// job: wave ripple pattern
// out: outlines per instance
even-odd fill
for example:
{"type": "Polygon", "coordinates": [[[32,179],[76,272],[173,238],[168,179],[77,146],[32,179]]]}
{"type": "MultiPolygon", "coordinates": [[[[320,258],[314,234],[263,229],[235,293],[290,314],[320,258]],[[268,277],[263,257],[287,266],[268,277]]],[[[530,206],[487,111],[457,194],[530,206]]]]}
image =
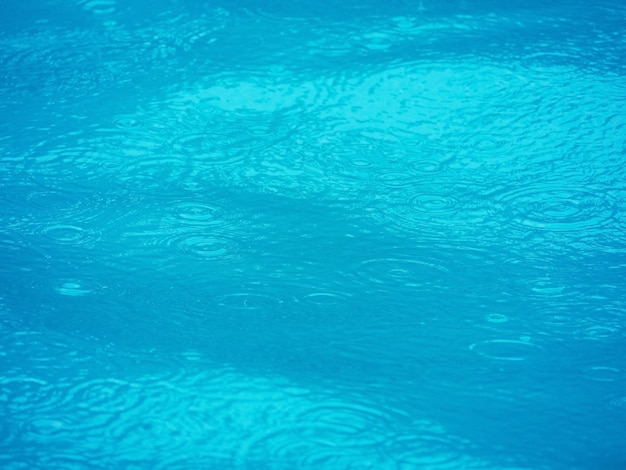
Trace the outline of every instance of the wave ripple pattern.
{"type": "Polygon", "coordinates": [[[195,1],[48,0],[0,4],[0,467],[8,469],[213,468],[272,469],[609,469],[626,467],[626,112],[626,7],[610,1],[391,1],[195,1]]]}

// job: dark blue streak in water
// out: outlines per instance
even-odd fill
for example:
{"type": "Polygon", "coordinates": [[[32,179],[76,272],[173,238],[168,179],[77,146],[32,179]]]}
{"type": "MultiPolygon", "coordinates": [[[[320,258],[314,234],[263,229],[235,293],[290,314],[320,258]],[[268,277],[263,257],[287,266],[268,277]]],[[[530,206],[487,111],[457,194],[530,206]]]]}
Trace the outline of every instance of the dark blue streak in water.
{"type": "Polygon", "coordinates": [[[624,468],[626,416],[626,204],[625,9],[614,2],[375,2],[144,2],[52,0],[2,3],[0,12],[0,468],[232,468],[519,469],[624,468]]]}

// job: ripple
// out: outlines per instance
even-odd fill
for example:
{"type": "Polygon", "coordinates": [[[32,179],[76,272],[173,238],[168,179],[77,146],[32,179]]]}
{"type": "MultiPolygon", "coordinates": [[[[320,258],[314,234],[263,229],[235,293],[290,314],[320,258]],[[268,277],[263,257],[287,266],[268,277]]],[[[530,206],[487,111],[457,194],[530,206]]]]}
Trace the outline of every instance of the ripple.
{"type": "Polygon", "coordinates": [[[488,322],[495,323],[503,323],[508,322],[509,319],[507,315],[494,313],[495,314],[488,314],[486,318],[488,322]]]}
{"type": "Polygon", "coordinates": [[[326,467],[349,468],[354,462],[375,461],[382,459],[381,447],[388,439],[393,427],[388,413],[377,409],[366,403],[355,403],[325,399],[322,403],[297,401],[293,403],[293,412],[284,423],[273,426],[265,430],[258,430],[252,439],[247,440],[242,447],[237,459],[238,464],[258,465],[270,461],[299,468],[316,466],[326,467]]]}
{"type": "Polygon", "coordinates": [[[390,258],[375,258],[363,261],[353,268],[353,275],[360,279],[368,284],[388,287],[393,286],[415,287],[434,286],[441,283],[447,278],[448,269],[436,260],[429,259],[389,257],[390,258]]]}
{"type": "MultiPolygon", "coordinates": [[[[161,415],[145,408],[140,412],[130,413],[115,427],[111,431],[112,436],[119,447],[119,451],[129,460],[144,464],[146,456],[137,455],[137,447],[148,453],[156,452],[173,453],[186,448],[190,448],[190,443],[197,439],[196,433],[201,432],[201,423],[191,418],[188,413],[180,417],[175,418],[169,409],[161,415]]],[[[156,402],[152,405],[161,405],[156,402]]],[[[162,392],[168,393],[167,389],[162,392]]]]}
{"type": "Polygon", "coordinates": [[[544,350],[538,345],[528,341],[516,340],[496,339],[477,342],[470,345],[469,349],[481,356],[491,359],[505,361],[523,361],[529,359],[535,358],[544,350]]]}
{"type": "Polygon", "coordinates": [[[416,185],[417,182],[415,177],[407,172],[395,171],[385,171],[374,175],[374,179],[379,182],[384,186],[395,188],[400,188],[412,186],[416,185]]]}
{"type": "Polygon", "coordinates": [[[227,168],[240,164],[250,150],[257,150],[269,145],[268,139],[246,133],[246,129],[240,129],[240,133],[232,130],[228,133],[221,133],[205,132],[184,134],[174,139],[170,145],[172,153],[176,156],[183,156],[192,164],[195,171],[204,171],[215,167],[223,172],[227,168]]]}
{"type": "Polygon", "coordinates": [[[571,75],[575,70],[573,64],[580,63],[579,51],[563,49],[556,51],[536,51],[523,57],[520,64],[527,70],[538,76],[546,78],[554,77],[561,79],[565,76],[571,75]]]}
{"type": "MultiPolygon", "coordinates": [[[[67,384],[59,380],[59,376],[64,376],[71,370],[74,379],[79,379],[83,375],[76,370],[84,371],[83,367],[88,363],[93,363],[93,357],[84,351],[74,342],[70,343],[63,335],[58,335],[51,331],[47,331],[44,333],[19,330],[4,338],[3,347],[7,354],[15,359],[16,372],[12,375],[20,376],[24,374],[20,371],[27,371],[37,376],[39,380],[48,381],[51,390],[60,389],[59,393],[66,393],[62,390],[67,384]]],[[[42,382],[43,387],[47,386],[42,382]]]]}
{"type": "Polygon", "coordinates": [[[557,232],[572,231],[585,231],[590,232],[611,222],[615,215],[616,210],[614,202],[600,191],[593,191],[561,185],[536,185],[513,190],[499,196],[498,200],[511,210],[514,222],[521,226],[557,232]]]}
{"type": "MultiPolygon", "coordinates": [[[[169,382],[173,383],[182,381],[191,364],[186,353],[173,354],[169,351],[161,351],[152,349],[129,351],[130,352],[121,351],[111,343],[110,348],[99,351],[99,359],[113,370],[119,370],[132,373],[132,377],[141,376],[141,384],[137,385],[136,381],[130,382],[133,390],[138,391],[137,387],[144,388],[149,384],[169,382]]],[[[196,361],[201,360],[196,357],[196,361]]]]}
{"type": "Polygon", "coordinates": [[[133,114],[126,114],[122,115],[118,115],[113,118],[113,123],[116,128],[131,130],[141,128],[140,120],[138,116],[133,114]]]}
{"type": "Polygon", "coordinates": [[[388,418],[381,410],[358,403],[337,403],[327,402],[322,405],[310,407],[298,415],[297,422],[302,423],[310,423],[310,428],[305,427],[297,429],[296,434],[303,438],[319,436],[322,431],[325,435],[324,440],[328,439],[338,446],[370,446],[380,444],[386,440],[386,434],[390,425],[388,418]]]}
{"type": "Polygon", "coordinates": [[[358,156],[360,157],[356,157],[349,159],[347,163],[358,171],[366,170],[367,169],[373,167],[374,163],[369,159],[364,157],[358,156]]]}
{"type": "Polygon", "coordinates": [[[481,154],[486,154],[490,156],[498,154],[510,154],[513,148],[510,141],[511,139],[500,135],[483,133],[475,133],[465,139],[464,144],[467,147],[474,153],[481,154]]]}
{"type": "Polygon", "coordinates": [[[112,14],[116,11],[117,1],[115,0],[78,0],[77,5],[81,6],[85,10],[96,15],[107,15],[112,14]]]}
{"type": "Polygon", "coordinates": [[[30,424],[29,434],[41,437],[53,437],[64,433],[66,424],[62,419],[57,419],[49,417],[34,418],[29,424],[30,424]]]}
{"type": "Polygon", "coordinates": [[[381,164],[388,152],[385,148],[385,142],[375,135],[370,135],[365,131],[360,132],[344,131],[325,136],[318,136],[318,146],[310,150],[313,155],[320,154],[317,160],[327,176],[335,180],[341,185],[351,185],[355,183],[372,181],[377,169],[379,173],[385,167],[381,164]]]}
{"type": "MultiPolygon", "coordinates": [[[[49,448],[45,449],[37,448],[33,449],[29,447],[27,452],[23,449],[16,450],[16,452],[23,452],[22,456],[14,454],[12,458],[5,468],[13,469],[50,468],[77,468],[89,470],[91,469],[96,470],[102,467],[93,461],[98,459],[99,456],[92,454],[84,454],[80,451],[74,452],[60,448],[58,448],[53,451],[49,448]]],[[[0,456],[0,465],[2,461],[2,456],[0,456]]]]}
{"type": "Polygon", "coordinates": [[[613,396],[608,399],[608,405],[612,408],[617,411],[626,412],[626,395],[620,395],[616,396],[613,396]]]}
{"type": "Polygon", "coordinates": [[[323,306],[334,305],[339,304],[345,301],[349,297],[349,294],[339,292],[323,291],[305,294],[301,297],[302,301],[306,303],[316,305],[323,306]]]}
{"type": "Polygon", "coordinates": [[[68,191],[88,197],[93,194],[94,185],[101,183],[103,179],[106,184],[115,183],[121,170],[128,161],[121,149],[128,146],[128,142],[117,142],[113,143],[104,138],[96,138],[82,140],[80,146],[73,143],[60,142],[50,149],[43,148],[32,157],[36,163],[31,170],[31,174],[41,186],[54,189],[58,191],[68,191]]]}
{"type": "Polygon", "coordinates": [[[261,152],[256,152],[250,159],[250,165],[243,169],[243,184],[251,188],[256,188],[263,193],[281,194],[290,197],[297,193],[301,197],[313,197],[333,189],[343,191],[351,186],[343,183],[338,184],[336,176],[330,174],[331,169],[323,164],[318,156],[311,158],[299,149],[294,151],[290,146],[277,146],[261,152]]]}
{"type": "Polygon", "coordinates": [[[428,158],[417,158],[410,162],[410,166],[412,170],[419,174],[426,175],[432,175],[440,172],[445,168],[445,163],[439,160],[428,158]]]}
{"type": "Polygon", "coordinates": [[[587,368],[583,372],[583,377],[588,380],[603,382],[611,382],[619,380],[623,378],[623,375],[620,369],[612,367],[600,366],[596,366],[587,368]]]}
{"type": "MultiPolygon", "coordinates": [[[[539,316],[537,320],[540,324],[544,325],[551,334],[557,337],[564,338],[568,338],[573,336],[579,338],[581,337],[581,333],[589,323],[586,319],[579,315],[572,314],[572,305],[565,301],[563,305],[554,305],[539,316]]],[[[549,302],[554,304],[558,301],[556,299],[549,302]]]]}
{"type": "Polygon", "coordinates": [[[124,462],[125,466],[133,462],[144,462],[148,455],[154,452],[175,451],[184,446],[185,442],[198,444],[192,440],[201,430],[197,415],[185,411],[182,405],[192,405],[187,397],[182,395],[180,390],[171,383],[145,383],[141,381],[133,383],[117,379],[95,379],[72,387],[64,407],[57,412],[34,420],[30,424],[29,436],[47,442],[73,442],[72,446],[66,451],[91,456],[101,462],[111,458],[102,447],[103,440],[116,442],[116,463],[124,462]]]}
{"type": "Polygon", "coordinates": [[[398,465],[409,468],[428,468],[447,469],[466,468],[466,457],[462,451],[463,447],[463,442],[446,435],[439,435],[432,432],[426,432],[417,434],[398,435],[388,441],[385,446],[388,453],[398,465]]]}
{"type": "Polygon", "coordinates": [[[213,225],[223,225],[223,208],[213,205],[197,202],[183,202],[176,205],[174,209],[175,216],[185,222],[190,224],[213,225]]]}
{"type": "Polygon", "coordinates": [[[64,390],[56,384],[35,377],[25,376],[17,376],[15,377],[0,377],[0,404],[4,407],[8,408],[12,413],[28,415],[32,413],[40,413],[53,410],[58,406],[59,402],[63,396],[64,390]]]}
{"type": "MultiPolygon", "coordinates": [[[[248,468],[258,468],[268,461],[276,462],[280,467],[288,468],[348,468],[357,461],[363,462],[377,457],[376,449],[351,448],[347,446],[335,446],[332,440],[332,436],[325,437],[322,430],[318,439],[305,439],[295,436],[293,427],[282,430],[278,430],[246,443],[246,448],[236,460],[237,466],[244,465],[248,468]]],[[[301,430],[299,434],[305,433],[301,430]]]]}
{"type": "Polygon", "coordinates": [[[198,200],[192,199],[186,199],[174,203],[169,206],[170,218],[167,219],[167,224],[174,227],[187,226],[205,230],[217,234],[229,237],[238,238],[237,231],[244,221],[240,210],[234,206],[232,201],[224,202],[220,201],[215,201],[216,197],[206,197],[198,200]]]}
{"type": "Polygon", "coordinates": [[[241,236],[240,230],[242,221],[240,213],[225,205],[219,203],[189,200],[182,200],[169,206],[168,210],[169,214],[164,224],[168,229],[154,228],[159,235],[152,240],[153,243],[161,246],[176,247],[176,250],[186,255],[200,259],[211,259],[232,260],[238,258],[241,245],[241,236]]]}
{"type": "Polygon", "coordinates": [[[622,305],[607,305],[600,308],[594,309],[590,313],[580,326],[576,333],[576,337],[581,339],[596,340],[605,340],[611,338],[616,339],[625,335],[624,326],[624,310],[622,305]]]}
{"type": "Polygon", "coordinates": [[[169,187],[177,187],[180,181],[184,180],[190,173],[190,169],[178,159],[172,156],[157,152],[148,154],[141,156],[135,156],[127,161],[122,167],[113,184],[125,189],[138,190],[145,191],[149,190],[161,193],[169,187]]]}
{"type": "Polygon", "coordinates": [[[41,229],[44,236],[53,241],[64,244],[79,245],[88,245],[93,243],[96,237],[92,230],[82,228],[82,227],[74,225],[58,224],[54,224],[41,229]]]}
{"type": "MultiPolygon", "coordinates": [[[[442,228],[465,232],[472,231],[479,224],[484,225],[488,212],[488,202],[483,195],[484,189],[482,185],[470,182],[458,182],[454,184],[442,185],[435,191],[425,190],[396,201],[391,200],[376,218],[384,218],[385,226],[391,226],[400,230],[408,230],[412,232],[419,230],[425,234],[434,233],[433,229],[442,228]]],[[[458,232],[457,237],[461,237],[464,235],[458,232]]]]}
{"type": "Polygon", "coordinates": [[[201,235],[191,235],[183,238],[179,241],[178,245],[183,253],[196,257],[207,258],[220,258],[222,259],[236,257],[239,247],[236,241],[225,237],[201,235]]]}
{"type": "Polygon", "coordinates": [[[122,413],[134,408],[141,402],[141,395],[136,392],[140,389],[128,381],[117,379],[106,379],[94,379],[76,384],[67,392],[66,401],[67,405],[94,413],[122,413]]]}
{"type": "Polygon", "coordinates": [[[48,210],[53,209],[62,209],[65,211],[71,211],[76,212],[81,206],[93,204],[94,202],[80,196],[73,192],[57,190],[31,190],[26,197],[27,202],[31,207],[48,210]]]}
{"type": "Polygon", "coordinates": [[[152,251],[155,256],[159,256],[162,263],[169,264],[173,262],[178,263],[182,259],[225,261],[229,262],[240,258],[240,241],[232,237],[232,233],[222,235],[218,230],[216,234],[206,233],[202,230],[203,226],[193,226],[196,230],[191,230],[187,227],[162,228],[127,233],[126,236],[143,240],[141,256],[148,257],[152,251]]]}
{"type": "Polygon", "coordinates": [[[596,325],[587,326],[586,328],[582,328],[575,332],[575,336],[581,339],[602,341],[611,338],[619,336],[621,333],[621,329],[617,326],[596,324],[596,325]]]}
{"type": "Polygon", "coordinates": [[[217,300],[220,306],[230,309],[241,310],[254,310],[269,309],[283,303],[283,300],[276,296],[268,294],[249,291],[244,292],[239,292],[218,296],[217,300]]]}
{"type": "Polygon", "coordinates": [[[76,279],[70,280],[65,280],[58,284],[55,288],[56,292],[62,295],[74,297],[87,295],[93,293],[97,290],[99,290],[99,286],[94,283],[86,283],[76,279]]]}
{"type": "Polygon", "coordinates": [[[458,205],[458,201],[453,196],[446,194],[419,194],[410,200],[410,206],[420,212],[438,214],[444,214],[454,212],[458,205]]]}
{"type": "Polygon", "coordinates": [[[12,85],[8,89],[11,94],[25,93],[48,96],[50,100],[58,99],[64,106],[67,101],[73,101],[77,97],[87,97],[92,98],[101,94],[110,87],[106,85],[117,81],[122,73],[119,66],[119,56],[115,48],[110,48],[110,42],[93,31],[79,30],[58,32],[51,28],[43,28],[36,31],[29,31],[16,37],[12,43],[7,44],[7,48],[10,52],[2,61],[3,68],[6,72],[5,83],[12,85]]]}
{"type": "Polygon", "coordinates": [[[15,462],[11,462],[11,458],[15,455],[5,455],[6,450],[14,448],[15,442],[18,438],[20,429],[6,417],[5,413],[5,418],[0,421],[0,468],[11,468],[11,465],[15,462]]]}
{"type": "Polygon", "coordinates": [[[167,380],[146,382],[142,380],[136,383],[143,398],[141,405],[118,416],[111,424],[107,434],[117,443],[117,448],[127,461],[143,463],[146,456],[136,453],[139,447],[145,452],[166,455],[197,455],[199,448],[202,455],[209,459],[220,455],[232,460],[232,452],[244,435],[248,436],[262,426],[271,425],[266,414],[272,410],[283,416],[271,403],[284,398],[279,391],[269,388],[263,381],[234,376],[223,370],[217,370],[210,374],[187,375],[174,382],[167,380]]]}

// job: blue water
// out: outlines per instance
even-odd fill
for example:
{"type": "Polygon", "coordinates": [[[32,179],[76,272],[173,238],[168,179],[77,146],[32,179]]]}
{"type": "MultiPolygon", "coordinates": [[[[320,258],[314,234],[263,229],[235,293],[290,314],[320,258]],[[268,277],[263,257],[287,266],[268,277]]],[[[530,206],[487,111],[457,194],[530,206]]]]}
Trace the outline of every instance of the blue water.
{"type": "Polygon", "coordinates": [[[626,469],[626,40],[626,6],[619,1],[367,0],[362,1],[3,0],[0,7],[0,469],[626,469]]]}

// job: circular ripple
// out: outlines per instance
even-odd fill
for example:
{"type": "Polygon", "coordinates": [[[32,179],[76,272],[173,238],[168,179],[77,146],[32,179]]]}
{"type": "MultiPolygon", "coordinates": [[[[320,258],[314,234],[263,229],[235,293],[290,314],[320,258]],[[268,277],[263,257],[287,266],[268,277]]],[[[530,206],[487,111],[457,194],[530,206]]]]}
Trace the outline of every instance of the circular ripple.
{"type": "Polygon", "coordinates": [[[623,377],[623,375],[620,369],[612,367],[600,366],[596,366],[587,368],[583,372],[583,377],[588,380],[603,382],[611,382],[619,380],[623,377]]]}
{"type": "Polygon", "coordinates": [[[316,467],[351,468],[355,463],[367,460],[376,461],[382,458],[382,446],[388,439],[391,433],[392,424],[388,415],[364,403],[349,403],[330,400],[320,404],[298,401],[290,403],[295,414],[290,414],[269,428],[260,430],[241,447],[237,463],[255,465],[270,461],[294,468],[316,467]]]}
{"type": "Polygon", "coordinates": [[[615,208],[613,202],[600,191],[594,192],[564,186],[537,185],[511,191],[500,196],[499,200],[512,210],[513,218],[516,223],[523,226],[552,231],[591,231],[610,222],[615,214],[615,208]]]}
{"type": "Polygon", "coordinates": [[[488,322],[495,323],[503,323],[508,322],[509,319],[507,315],[495,313],[491,314],[488,314],[486,318],[488,322]]]}
{"type": "Polygon", "coordinates": [[[454,212],[458,205],[458,201],[452,196],[448,194],[419,194],[410,200],[410,206],[420,212],[432,214],[444,214],[454,212]]]}
{"type": "Polygon", "coordinates": [[[212,258],[227,259],[236,257],[239,250],[238,244],[234,240],[224,237],[216,236],[198,235],[190,235],[179,240],[178,246],[182,252],[195,258],[214,259],[212,258]]]}
{"type": "Polygon", "coordinates": [[[182,155],[188,158],[193,164],[195,170],[205,169],[209,167],[217,167],[220,171],[227,167],[239,164],[246,157],[248,150],[259,149],[267,145],[269,141],[246,134],[243,128],[240,134],[198,133],[190,133],[177,137],[171,144],[171,152],[177,155],[182,155]]]}
{"type": "Polygon", "coordinates": [[[5,72],[4,83],[10,84],[11,95],[26,93],[31,97],[43,94],[49,100],[57,99],[63,104],[76,98],[97,96],[109,89],[108,84],[116,83],[123,73],[124,68],[119,59],[119,50],[110,46],[110,42],[92,31],[64,31],[60,35],[51,28],[42,28],[36,32],[32,31],[18,36],[6,47],[12,54],[7,58],[0,59],[5,72]]]}
{"type": "MultiPolygon", "coordinates": [[[[26,430],[27,433],[30,438],[49,439],[61,438],[68,437],[68,434],[71,435],[71,420],[61,415],[55,417],[54,413],[50,413],[44,417],[36,418],[30,421],[26,430]]],[[[45,416],[42,412],[40,415],[45,416]]]]}
{"type": "Polygon", "coordinates": [[[328,305],[335,305],[344,302],[350,295],[338,292],[328,292],[316,292],[307,294],[301,297],[302,301],[306,303],[323,306],[328,305]]]}
{"type": "MultiPolygon", "coordinates": [[[[174,226],[179,226],[182,224],[186,226],[202,227],[209,231],[218,233],[224,236],[229,236],[243,220],[240,213],[233,208],[219,203],[192,200],[190,201],[183,201],[173,204],[171,208],[171,212],[173,217],[169,223],[174,226]]],[[[234,234],[232,238],[237,238],[234,234]]]]}
{"type": "Polygon", "coordinates": [[[86,200],[75,193],[55,190],[30,191],[27,196],[27,203],[33,208],[48,210],[61,209],[69,211],[75,211],[79,206],[92,204],[94,202],[86,200]]]}
{"type": "Polygon", "coordinates": [[[53,241],[64,244],[79,245],[87,245],[92,243],[95,239],[95,233],[91,230],[82,228],[82,227],[74,225],[60,224],[54,224],[41,229],[44,236],[53,241]]]}
{"type": "Polygon", "coordinates": [[[601,341],[618,336],[621,332],[618,326],[607,325],[603,325],[595,324],[582,329],[578,330],[575,335],[577,338],[591,340],[596,340],[601,341]]]}
{"type": "Polygon", "coordinates": [[[196,202],[184,202],[176,205],[174,209],[176,217],[187,223],[192,224],[213,225],[222,224],[222,209],[217,206],[196,202]]]}
{"type": "Polygon", "coordinates": [[[29,415],[32,413],[38,414],[55,409],[63,395],[62,388],[43,380],[34,377],[22,376],[20,377],[0,377],[0,406],[8,408],[13,413],[29,415]]]}
{"type": "Polygon", "coordinates": [[[141,394],[137,392],[140,390],[138,386],[124,380],[114,379],[96,379],[75,384],[68,392],[66,398],[66,404],[76,409],[87,410],[92,413],[123,413],[136,407],[141,403],[141,394]]]}
{"type": "Polygon", "coordinates": [[[146,154],[146,149],[139,145],[133,147],[133,143],[123,139],[121,135],[107,135],[103,132],[93,135],[98,130],[109,131],[105,129],[94,129],[91,134],[81,139],[79,145],[68,136],[60,135],[52,148],[42,147],[33,157],[35,163],[31,172],[36,181],[47,188],[82,194],[87,197],[93,196],[94,184],[100,187],[101,183],[115,183],[120,176],[120,169],[141,152],[146,154]]]}
{"type": "Polygon", "coordinates": [[[185,164],[175,157],[157,153],[149,153],[143,156],[135,156],[127,161],[122,169],[120,174],[116,177],[115,184],[125,188],[147,190],[155,190],[161,192],[169,187],[176,186],[189,175],[189,170],[185,164]]]}
{"type": "MultiPolygon", "coordinates": [[[[483,195],[484,189],[481,185],[470,182],[460,182],[456,184],[439,185],[436,191],[424,191],[388,204],[377,217],[384,217],[386,226],[394,226],[401,230],[408,230],[412,232],[419,230],[434,234],[431,228],[438,227],[465,232],[473,230],[478,224],[484,224],[487,212],[488,202],[483,195]]],[[[462,233],[456,236],[461,237],[462,233]]]]}
{"type": "Polygon", "coordinates": [[[393,460],[404,468],[434,468],[441,469],[446,468],[450,469],[461,468],[465,468],[465,457],[462,452],[463,447],[463,443],[450,437],[431,433],[425,431],[419,435],[400,435],[395,437],[387,442],[385,447],[387,452],[393,460]]]}
{"type": "Polygon", "coordinates": [[[71,296],[71,297],[84,296],[93,293],[96,286],[84,283],[79,280],[74,279],[72,280],[67,280],[63,281],[55,287],[56,292],[62,295],[71,296]]]}
{"type": "Polygon", "coordinates": [[[523,361],[536,356],[542,351],[541,347],[531,342],[519,340],[513,340],[497,339],[495,340],[490,340],[477,342],[470,345],[469,349],[474,352],[486,358],[504,361],[523,361]]]}
{"type": "Polygon", "coordinates": [[[438,160],[425,158],[419,158],[412,161],[409,165],[412,170],[419,174],[431,175],[439,172],[443,170],[444,166],[443,162],[438,160]]]}
{"type": "Polygon", "coordinates": [[[448,269],[435,261],[426,259],[385,258],[369,259],[362,262],[354,268],[353,273],[361,279],[370,284],[379,285],[391,285],[413,287],[429,285],[439,283],[444,279],[448,269]]]}
{"type": "Polygon", "coordinates": [[[323,140],[324,145],[319,149],[324,157],[321,163],[327,174],[334,178],[338,178],[346,184],[357,182],[372,181],[372,170],[378,166],[381,159],[381,141],[376,138],[367,136],[357,132],[347,132],[329,136],[323,140]]]}
{"type": "Polygon", "coordinates": [[[131,454],[138,448],[160,450],[168,453],[184,447],[194,438],[194,430],[198,431],[198,423],[189,427],[188,416],[175,418],[166,414],[160,416],[155,413],[148,412],[144,414],[136,414],[125,417],[121,426],[112,430],[116,440],[122,448],[131,454]]]}
{"type": "Polygon", "coordinates": [[[584,329],[589,323],[583,316],[577,315],[575,309],[573,314],[571,303],[565,302],[558,304],[558,298],[553,301],[549,302],[554,304],[551,308],[542,313],[537,319],[551,334],[561,338],[567,338],[573,336],[580,337],[580,331],[584,329]]]}
{"type": "Polygon", "coordinates": [[[113,122],[114,126],[121,129],[136,129],[140,127],[140,121],[136,115],[128,114],[130,115],[119,115],[114,117],[113,122]]]}
{"type": "Polygon", "coordinates": [[[298,414],[296,421],[307,425],[298,427],[294,430],[294,434],[303,439],[319,439],[325,442],[332,442],[336,446],[357,447],[378,445],[386,441],[389,423],[388,418],[383,412],[363,404],[355,403],[335,403],[329,402],[319,406],[313,406],[298,414]]]}
{"type": "Polygon", "coordinates": [[[468,136],[464,144],[471,149],[473,153],[487,154],[491,155],[501,153],[510,153],[511,149],[510,142],[501,136],[489,134],[479,134],[468,136]]]}
{"type": "MultiPolygon", "coordinates": [[[[200,443],[206,444],[215,434],[215,430],[210,427],[210,416],[200,406],[202,402],[196,399],[194,391],[185,387],[184,383],[162,380],[156,381],[149,377],[147,381],[141,380],[132,384],[132,388],[124,392],[118,401],[114,384],[106,384],[104,388],[113,385],[113,400],[118,409],[111,414],[106,410],[107,421],[103,423],[98,430],[98,436],[91,432],[93,443],[101,442],[103,437],[116,443],[116,451],[124,462],[135,464],[142,464],[152,455],[175,455],[180,452],[187,453],[200,448],[200,443]]],[[[115,406],[111,406],[110,410],[115,410],[115,406]]]]}
{"type": "Polygon", "coordinates": [[[601,308],[595,309],[586,317],[578,330],[576,335],[578,338],[590,340],[605,340],[611,338],[616,338],[625,335],[624,324],[626,313],[622,305],[606,305],[601,308]]]}
{"type": "Polygon", "coordinates": [[[365,157],[357,156],[348,160],[348,164],[352,167],[359,171],[373,167],[374,164],[371,159],[365,157]]]}
{"type": "Polygon", "coordinates": [[[337,446],[332,440],[333,436],[324,436],[323,432],[315,439],[304,439],[298,435],[306,429],[302,426],[300,430],[292,428],[280,429],[247,443],[247,446],[238,458],[236,463],[246,465],[246,468],[260,468],[268,461],[276,462],[279,468],[350,468],[357,462],[363,462],[363,460],[375,460],[377,456],[377,448],[369,448],[351,447],[347,445],[337,446]]]}
{"type": "Polygon", "coordinates": [[[146,242],[142,246],[142,256],[150,256],[151,251],[161,257],[160,261],[165,264],[180,261],[181,255],[185,258],[199,260],[231,261],[239,258],[240,243],[233,238],[219,234],[204,233],[203,231],[187,231],[188,227],[174,227],[168,230],[164,229],[138,235],[146,242]]]}
{"type": "Polygon", "coordinates": [[[378,174],[374,176],[374,179],[379,182],[383,185],[392,188],[401,188],[415,185],[417,182],[416,177],[410,174],[410,173],[398,171],[385,171],[378,174]]]}

